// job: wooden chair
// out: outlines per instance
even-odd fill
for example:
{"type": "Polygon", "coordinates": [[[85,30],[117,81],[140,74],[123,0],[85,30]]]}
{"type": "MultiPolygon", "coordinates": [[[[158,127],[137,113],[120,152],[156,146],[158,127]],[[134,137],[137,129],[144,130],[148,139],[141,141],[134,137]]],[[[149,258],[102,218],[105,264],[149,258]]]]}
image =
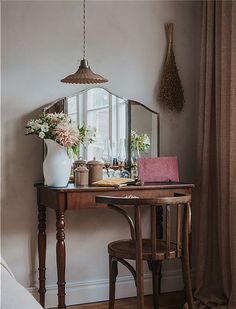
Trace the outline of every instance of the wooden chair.
{"type": "Polygon", "coordinates": [[[96,196],[96,203],[106,204],[111,208],[117,211],[124,216],[128,223],[130,228],[131,239],[125,239],[112,242],[108,244],[109,262],[109,309],[114,309],[115,295],[115,283],[118,272],[117,263],[119,262],[128,268],[132,274],[134,278],[137,290],[137,309],[144,309],[144,284],[143,261],[147,261],[152,272],[153,292],[153,309],[159,308],[159,280],[158,275],[162,260],[170,259],[181,258],[182,262],[186,300],[190,309],[194,308],[193,303],[192,290],[190,274],[189,247],[189,241],[191,214],[191,210],[190,206],[191,200],[191,195],[185,195],[175,194],[175,196],[168,197],[148,198],[96,196]],[[142,239],[141,210],[142,207],[150,207],[150,217],[151,235],[150,239],[142,239]],[[162,206],[165,214],[164,219],[164,239],[158,238],[157,207],[162,206]],[[176,208],[176,214],[175,241],[171,241],[171,213],[176,208]],[[132,206],[134,210],[134,222],[124,209],[120,206],[132,206]],[[129,264],[127,260],[136,260],[136,270],[129,264]]]}

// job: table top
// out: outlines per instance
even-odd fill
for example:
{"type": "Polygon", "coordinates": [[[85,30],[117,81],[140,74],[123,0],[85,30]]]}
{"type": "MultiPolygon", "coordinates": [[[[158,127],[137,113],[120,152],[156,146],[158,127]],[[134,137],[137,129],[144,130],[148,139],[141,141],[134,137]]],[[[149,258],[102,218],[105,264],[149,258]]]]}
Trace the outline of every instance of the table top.
{"type": "Polygon", "coordinates": [[[190,183],[178,182],[156,182],[154,183],[143,183],[145,184],[141,186],[139,185],[131,185],[115,187],[107,186],[77,186],[76,187],[74,183],[69,183],[67,187],[48,187],[41,183],[36,183],[34,186],[38,188],[38,189],[54,191],[67,192],[86,192],[109,191],[120,190],[124,191],[133,190],[143,190],[158,189],[162,189],[167,188],[165,189],[184,188],[193,188],[194,184],[190,183]]]}

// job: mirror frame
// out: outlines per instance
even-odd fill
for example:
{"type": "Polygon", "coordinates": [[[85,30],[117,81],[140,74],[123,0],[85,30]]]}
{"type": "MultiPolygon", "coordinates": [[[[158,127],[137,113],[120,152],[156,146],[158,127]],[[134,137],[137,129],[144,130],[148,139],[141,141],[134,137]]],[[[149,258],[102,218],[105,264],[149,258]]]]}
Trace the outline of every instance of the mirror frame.
{"type": "Polygon", "coordinates": [[[128,147],[127,151],[128,159],[128,166],[129,172],[131,169],[131,129],[132,114],[131,109],[132,105],[137,105],[141,106],[150,112],[156,115],[157,117],[157,156],[160,156],[160,117],[159,113],[151,109],[145,105],[137,101],[124,98],[124,97],[117,95],[106,88],[104,87],[98,86],[96,87],[92,86],[94,87],[89,87],[82,90],[69,96],[60,98],[48,104],[44,107],[43,106],[43,111],[46,112],[52,113],[57,112],[55,113],[65,112],[65,104],[68,98],[72,97],[76,95],[81,94],[90,90],[91,89],[95,88],[99,88],[103,89],[112,95],[127,102],[127,109],[128,115],[127,119],[128,139],[127,147],[128,147]]]}

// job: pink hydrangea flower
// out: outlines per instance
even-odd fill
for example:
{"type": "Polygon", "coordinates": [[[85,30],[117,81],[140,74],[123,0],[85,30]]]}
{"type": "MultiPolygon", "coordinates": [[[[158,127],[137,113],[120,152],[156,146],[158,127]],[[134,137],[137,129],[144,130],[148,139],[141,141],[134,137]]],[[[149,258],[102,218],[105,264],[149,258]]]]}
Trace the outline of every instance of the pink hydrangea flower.
{"type": "Polygon", "coordinates": [[[53,133],[55,137],[55,141],[56,141],[65,147],[71,147],[76,144],[79,144],[79,134],[78,130],[72,127],[67,125],[68,124],[64,124],[59,126],[53,130],[53,133]]]}

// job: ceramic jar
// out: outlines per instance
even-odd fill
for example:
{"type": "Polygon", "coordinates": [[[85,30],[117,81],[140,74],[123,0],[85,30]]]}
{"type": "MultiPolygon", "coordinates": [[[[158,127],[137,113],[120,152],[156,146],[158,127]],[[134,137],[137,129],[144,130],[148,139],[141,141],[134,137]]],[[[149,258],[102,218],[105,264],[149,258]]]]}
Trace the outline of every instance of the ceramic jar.
{"type": "Polygon", "coordinates": [[[89,170],[85,167],[87,166],[81,166],[77,167],[74,171],[75,171],[75,185],[78,186],[88,186],[88,182],[89,178],[88,176],[89,174],[89,170]]]}
{"type": "Polygon", "coordinates": [[[89,184],[91,184],[95,182],[103,179],[103,163],[100,161],[98,161],[94,158],[95,159],[87,162],[87,166],[89,170],[89,184]]]}
{"type": "Polygon", "coordinates": [[[79,167],[80,166],[86,167],[86,160],[80,159],[79,157],[79,159],[74,161],[73,163],[73,167],[72,170],[73,168],[73,173],[72,173],[74,177],[74,182],[75,180],[75,169],[79,167]]]}

